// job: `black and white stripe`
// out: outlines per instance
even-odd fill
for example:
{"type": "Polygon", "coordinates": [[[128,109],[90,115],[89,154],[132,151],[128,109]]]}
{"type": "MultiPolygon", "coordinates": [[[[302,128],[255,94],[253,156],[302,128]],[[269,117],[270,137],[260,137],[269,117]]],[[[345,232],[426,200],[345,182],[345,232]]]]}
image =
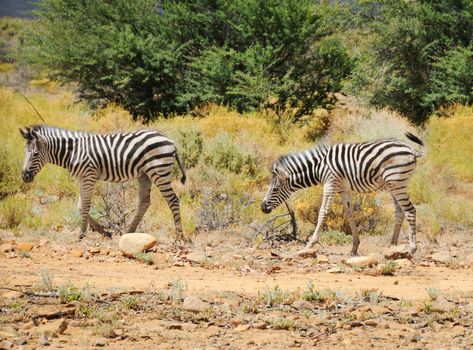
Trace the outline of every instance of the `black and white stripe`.
{"type": "MultiPolygon", "coordinates": [[[[262,203],[262,211],[268,213],[286,200],[297,190],[319,184],[323,184],[324,194],[315,231],[308,243],[307,248],[313,246],[318,240],[319,234],[328,213],[329,208],[335,194],[339,194],[344,205],[345,213],[353,235],[353,245],[351,253],[356,256],[359,243],[359,236],[353,220],[353,208],[351,202],[351,191],[365,193],[386,190],[391,193],[395,207],[395,225],[391,244],[397,244],[401,226],[405,215],[409,224],[409,245],[412,254],[416,249],[416,211],[409,198],[407,191],[408,181],[416,166],[416,159],[424,154],[413,149],[406,143],[393,139],[388,139],[361,143],[349,144],[337,144],[330,146],[318,146],[303,152],[284,156],[274,163],[272,167],[273,177],[267,194],[262,203]]],[[[405,137],[422,146],[422,140],[407,132],[405,137]]]]}
{"type": "Polygon", "coordinates": [[[80,196],[79,205],[82,219],[81,232],[81,239],[86,233],[89,222],[94,229],[103,230],[89,215],[92,192],[97,181],[120,182],[126,182],[135,179],[139,181],[139,200],[138,209],[127,231],[134,232],[150,205],[150,190],[153,183],[157,186],[168,204],[173,214],[177,233],[181,236],[182,228],[180,216],[179,201],[171,186],[171,176],[173,164],[176,160],[183,174],[181,182],[185,183],[185,172],[179,159],[174,141],[159,132],[149,129],[123,133],[105,134],[99,134],[71,131],[59,128],[42,125],[36,125],[19,130],[27,142],[25,159],[23,167],[22,177],[25,182],[30,182],[46,163],[51,163],[65,168],[78,180],[80,187],[80,196]]]}

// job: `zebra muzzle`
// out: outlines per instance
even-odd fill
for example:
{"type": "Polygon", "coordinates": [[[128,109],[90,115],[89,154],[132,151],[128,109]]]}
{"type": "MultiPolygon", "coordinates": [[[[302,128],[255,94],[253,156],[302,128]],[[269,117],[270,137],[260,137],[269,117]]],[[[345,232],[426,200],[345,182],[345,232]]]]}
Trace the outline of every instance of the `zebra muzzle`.
{"type": "Polygon", "coordinates": [[[27,171],[23,171],[21,175],[22,180],[26,183],[29,183],[33,181],[34,177],[31,173],[27,171]]]}
{"type": "Polygon", "coordinates": [[[263,213],[268,214],[272,211],[272,208],[265,202],[263,202],[261,206],[261,209],[263,213]]]}

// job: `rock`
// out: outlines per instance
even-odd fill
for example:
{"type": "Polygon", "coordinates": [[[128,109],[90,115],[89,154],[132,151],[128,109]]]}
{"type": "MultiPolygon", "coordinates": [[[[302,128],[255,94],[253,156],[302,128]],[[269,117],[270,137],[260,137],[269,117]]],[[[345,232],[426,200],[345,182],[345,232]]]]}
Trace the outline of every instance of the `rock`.
{"type": "Polygon", "coordinates": [[[187,260],[192,263],[196,263],[199,264],[204,262],[208,258],[205,254],[197,252],[192,252],[188,254],[187,253],[186,258],[187,260]]]}
{"type": "Polygon", "coordinates": [[[98,254],[100,253],[101,249],[100,247],[92,247],[88,249],[88,252],[93,255],[98,254]]]}
{"type": "Polygon", "coordinates": [[[263,321],[259,322],[257,322],[252,325],[252,328],[257,329],[264,330],[262,329],[267,329],[267,323],[263,321]]]}
{"type": "Polygon", "coordinates": [[[369,310],[375,315],[390,314],[392,313],[392,311],[386,307],[380,305],[374,304],[369,306],[369,310]]]}
{"type": "Polygon", "coordinates": [[[183,305],[183,309],[187,311],[194,312],[199,313],[197,312],[202,312],[206,311],[209,307],[209,303],[202,301],[199,297],[193,296],[187,296],[184,300],[183,305]]]}
{"type": "Polygon", "coordinates": [[[9,291],[2,294],[2,297],[8,299],[14,299],[21,298],[23,295],[23,293],[16,291],[9,291]]]}
{"type": "Polygon", "coordinates": [[[13,333],[8,332],[0,331],[0,339],[4,339],[11,338],[15,337],[15,334],[13,333]]]}
{"type": "Polygon", "coordinates": [[[379,265],[380,264],[383,263],[385,259],[384,256],[384,255],[376,253],[371,253],[367,255],[370,257],[371,257],[377,261],[379,265]]]}
{"type": "Polygon", "coordinates": [[[33,248],[33,244],[25,242],[19,242],[21,243],[17,243],[16,249],[20,251],[27,252],[32,250],[33,248]]]}
{"type": "Polygon", "coordinates": [[[181,324],[171,324],[167,326],[167,329],[172,330],[182,330],[182,328],[183,328],[181,324]]]}
{"type": "Polygon", "coordinates": [[[378,323],[377,321],[373,319],[368,319],[370,320],[365,320],[364,323],[365,325],[373,327],[377,327],[378,323]]]}
{"type": "Polygon", "coordinates": [[[444,264],[450,261],[452,258],[450,254],[446,252],[436,252],[430,256],[430,259],[435,262],[444,264]]]}
{"type": "Polygon", "coordinates": [[[146,251],[154,246],[157,242],[156,238],[150,234],[144,233],[129,233],[121,236],[119,242],[119,247],[123,255],[128,256],[132,256],[137,253],[146,251]]]}
{"type": "Polygon", "coordinates": [[[451,311],[455,306],[455,304],[447,300],[443,297],[439,296],[432,304],[432,311],[440,313],[447,313],[451,311]]]}
{"type": "Polygon", "coordinates": [[[330,262],[328,257],[324,255],[321,255],[317,256],[317,263],[320,264],[328,264],[330,262]]]}
{"type": "Polygon", "coordinates": [[[14,246],[10,243],[4,243],[0,245],[0,252],[9,252],[14,250],[14,246]]]}
{"type": "Polygon", "coordinates": [[[7,340],[4,340],[0,342],[0,350],[8,350],[13,348],[14,346],[15,345],[11,342],[7,340]]]}
{"type": "Polygon", "coordinates": [[[70,254],[72,255],[70,256],[77,257],[82,257],[83,255],[83,251],[79,249],[71,249],[70,254]]]}
{"type": "Polygon", "coordinates": [[[294,258],[306,259],[307,258],[316,258],[317,256],[317,251],[314,249],[303,249],[294,254],[294,258]]]}
{"type": "Polygon", "coordinates": [[[385,251],[385,258],[390,260],[407,259],[411,259],[412,257],[408,245],[403,244],[405,245],[390,246],[388,250],[385,251]]]}
{"type": "Polygon", "coordinates": [[[49,345],[49,341],[47,335],[43,333],[39,336],[39,341],[38,339],[39,344],[45,346],[49,345]]]}
{"type": "Polygon", "coordinates": [[[399,268],[408,268],[413,266],[413,263],[408,259],[400,259],[396,260],[396,266],[399,268]]]}
{"type": "Polygon", "coordinates": [[[108,255],[110,254],[110,250],[106,248],[101,248],[100,251],[100,255],[108,255]]]}
{"type": "Polygon", "coordinates": [[[242,332],[246,331],[250,329],[250,325],[248,324],[243,324],[239,325],[235,328],[234,329],[235,332],[242,332]]]}
{"type": "Polygon", "coordinates": [[[344,271],[340,268],[338,267],[334,267],[329,269],[326,271],[329,273],[341,273],[344,271]]]}
{"type": "Polygon", "coordinates": [[[107,345],[107,342],[105,338],[98,338],[98,340],[97,338],[93,344],[93,346],[98,347],[103,347],[107,345]]]}
{"type": "Polygon", "coordinates": [[[363,325],[365,324],[359,321],[353,321],[350,323],[350,327],[353,328],[365,326],[363,325]]]}
{"type": "Polygon", "coordinates": [[[314,307],[313,304],[308,301],[302,300],[297,301],[293,302],[292,306],[298,310],[300,311],[309,310],[313,310],[314,307]]]}
{"type": "Polygon", "coordinates": [[[43,325],[38,328],[38,333],[42,334],[47,336],[56,337],[61,334],[63,334],[66,329],[67,329],[68,323],[66,319],[60,319],[52,321],[51,321],[43,325]]]}
{"type": "Polygon", "coordinates": [[[351,257],[343,261],[346,265],[353,267],[357,266],[360,267],[369,267],[374,266],[378,264],[378,262],[374,257],[370,256],[354,256],[356,257],[351,257]]]}
{"type": "Polygon", "coordinates": [[[24,337],[21,336],[16,339],[16,344],[19,345],[25,345],[27,343],[27,339],[24,337]]]}

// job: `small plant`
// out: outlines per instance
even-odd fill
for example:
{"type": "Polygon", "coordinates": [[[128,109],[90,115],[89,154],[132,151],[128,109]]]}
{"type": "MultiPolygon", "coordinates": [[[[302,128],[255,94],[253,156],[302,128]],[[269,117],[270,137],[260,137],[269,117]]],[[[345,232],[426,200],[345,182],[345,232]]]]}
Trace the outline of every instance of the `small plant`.
{"type": "Polygon", "coordinates": [[[429,314],[433,312],[433,305],[431,301],[426,301],[426,303],[425,301],[422,309],[424,312],[429,314]]]}
{"type": "Polygon", "coordinates": [[[19,254],[20,257],[23,258],[31,258],[31,256],[29,252],[24,251],[20,251],[19,254]]]}
{"type": "Polygon", "coordinates": [[[302,293],[301,292],[300,298],[303,300],[310,301],[314,301],[323,303],[326,299],[324,295],[315,289],[315,287],[312,280],[309,280],[308,285],[308,289],[302,293]]]}
{"type": "Polygon", "coordinates": [[[396,262],[392,260],[388,260],[382,267],[380,271],[380,274],[384,276],[390,276],[394,275],[397,267],[397,263],[396,262]]]}
{"type": "Polygon", "coordinates": [[[271,307],[282,304],[287,301],[289,296],[287,292],[283,292],[277,284],[272,291],[269,287],[266,287],[266,288],[262,296],[263,301],[267,304],[267,306],[271,307]]]}
{"type": "Polygon", "coordinates": [[[370,289],[363,289],[361,292],[361,296],[364,301],[369,301],[374,303],[378,303],[379,302],[381,297],[381,293],[377,290],[379,289],[372,288],[370,289]]]}
{"type": "Polygon", "coordinates": [[[242,311],[247,314],[255,314],[259,313],[258,304],[255,300],[253,300],[253,299],[249,301],[244,303],[242,307],[242,311]]]}
{"type": "Polygon", "coordinates": [[[186,283],[184,283],[178,278],[168,283],[169,290],[168,293],[168,298],[175,301],[183,299],[186,291],[187,291],[188,287],[186,283]]]}
{"type": "Polygon", "coordinates": [[[137,310],[139,307],[139,300],[137,297],[130,295],[126,296],[122,296],[121,300],[121,303],[125,309],[133,310],[137,310]]]}
{"type": "Polygon", "coordinates": [[[50,292],[54,291],[53,284],[53,278],[49,273],[49,272],[46,268],[42,268],[40,271],[41,277],[41,284],[39,287],[39,289],[46,292],[50,292]]]}
{"type": "Polygon", "coordinates": [[[148,265],[153,265],[155,262],[154,258],[151,254],[144,252],[139,252],[141,253],[136,253],[133,255],[135,259],[136,259],[139,261],[148,265]]]}
{"type": "Polygon", "coordinates": [[[284,318],[278,318],[278,319],[270,321],[271,327],[276,330],[295,330],[301,327],[300,326],[295,320],[284,318]]]}
{"type": "Polygon", "coordinates": [[[82,299],[82,291],[75,287],[71,284],[69,283],[68,285],[62,286],[58,288],[59,297],[62,303],[66,303],[74,301],[81,301],[82,299]]]}

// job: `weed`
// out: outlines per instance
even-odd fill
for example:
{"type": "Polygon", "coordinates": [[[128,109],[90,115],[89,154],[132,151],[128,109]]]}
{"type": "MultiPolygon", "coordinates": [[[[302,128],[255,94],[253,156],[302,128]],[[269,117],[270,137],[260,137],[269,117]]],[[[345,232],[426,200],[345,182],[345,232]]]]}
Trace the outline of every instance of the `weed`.
{"type": "Polygon", "coordinates": [[[38,288],[39,290],[47,292],[51,292],[54,291],[53,282],[53,278],[49,273],[48,269],[47,268],[43,268],[40,270],[41,278],[41,283],[39,287],[38,288]]]}
{"type": "Polygon", "coordinates": [[[29,252],[25,251],[20,251],[19,254],[20,257],[23,258],[31,258],[31,254],[29,252]]]}
{"type": "Polygon", "coordinates": [[[120,301],[122,305],[125,309],[131,310],[135,310],[139,309],[139,299],[136,297],[132,295],[125,295],[121,297],[120,301]]]}
{"type": "Polygon", "coordinates": [[[68,283],[67,285],[59,287],[58,290],[59,296],[62,303],[66,303],[74,301],[81,301],[82,299],[82,291],[79,289],[73,286],[72,284],[68,283]]]}
{"type": "Polygon", "coordinates": [[[382,294],[380,293],[378,289],[374,288],[370,288],[372,289],[363,289],[361,292],[361,296],[364,301],[370,301],[368,302],[378,303],[380,300],[382,294]]]}
{"type": "Polygon", "coordinates": [[[183,281],[178,278],[168,283],[168,298],[174,301],[182,300],[188,288],[187,284],[182,282],[183,281]]]}
{"type": "Polygon", "coordinates": [[[289,300],[289,295],[287,292],[283,292],[280,287],[277,285],[272,290],[268,287],[266,287],[264,292],[262,295],[262,299],[266,304],[269,307],[273,307],[284,303],[289,300]]]}
{"type": "Polygon", "coordinates": [[[431,301],[428,301],[424,302],[422,310],[426,313],[429,314],[433,312],[433,305],[431,301]]]}
{"type": "Polygon", "coordinates": [[[396,261],[390,260],[388,260],[382,267],[380,271],[380,274],[384,276],[390,276],[394,275],[397,267],[397,265],[396,261]]]}
{"type": "Polygon", "coordinates": [[[312,280],[309,280],[307,288],[307,290],[301,293],[300,297],[302,300],[319,302],[323,303],[326,299],[324,295],[315,289],[314,285],[312,280]]]}
{"type": "Polygon", "coordinates": [[[297,322],[291,319],[285,318],[277,318],[279,319],[271,320],[269,323],[273,329],[278,330],[295,330],[299,328],[300,328],[300,324],[297,322]]]}
{"type": "Polygon", "coordinates": [[[133,257],[139,261],[148,265],[153,265],[155,262],[154,257],[149,253],[144,252],[134,253],[133,257]]]}

